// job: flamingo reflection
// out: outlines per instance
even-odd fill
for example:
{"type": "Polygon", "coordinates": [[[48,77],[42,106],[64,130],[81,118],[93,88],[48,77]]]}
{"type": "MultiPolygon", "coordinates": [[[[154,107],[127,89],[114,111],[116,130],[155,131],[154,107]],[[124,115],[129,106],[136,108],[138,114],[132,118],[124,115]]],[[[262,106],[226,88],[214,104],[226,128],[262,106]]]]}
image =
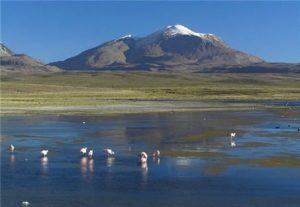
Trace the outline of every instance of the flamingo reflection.
{"type": "Polygon", "coordinates": [[[48,157],[42,157],[41,160],[40,165],[41,163],[41,168],[43,173],[46,173],[48,169],[48,157]]]}
{"type": "Polygon", "coordinates": [[[90,159],[86,157],[82,157],[80,160],[80,163],[81,173],[83,177],[86,177],[88,173],[93,173],[94,171],[94,160],[92,159],[90,159]]]}
{"type": "Polygon", "coordinates": [[[11,171],[15,171],[15,160],[16,162],[15,156],[13,153],[10,157],[10,167],[11,171]]]}
{"type": "Polygon", "coordinates": [[[94,171],[94,161],[95,160],[92,159],[88,160],[88,169],[90,173],[93,173],[94,171]]]}
{"type": "Polygon", "coordinates": [[[88,165],[88,161],[87,157],[82,157],[80,161],[81,171],[81,172],[84,176],[87,172],[88,170],[87,163],[88,165]]]}
{"type": "Polygon", "coordinates": [[[112,166],[114,163],[115,158],[113,157],[107,157],[106,162],[107,167],[112,167],[112,166]]]}
{"type": "Polygon", "coordinates": [[[160,164],[160,158],[153,158],[154,163],[158,165],[160,164]]]}
{"type": "Polygon", "coordinates": [[[15,155],[11,155],[10,158],[10,164],[13,165],[15,164],[15,155]]]}
{"type": "Polygon", "coordinates": [[[148,168],[147,162],[142,162],[144,163],[139,163],[139,165],[141,169],[142,181],[141,183],[142,187],[145,187],[147,184],[148,168]]]}

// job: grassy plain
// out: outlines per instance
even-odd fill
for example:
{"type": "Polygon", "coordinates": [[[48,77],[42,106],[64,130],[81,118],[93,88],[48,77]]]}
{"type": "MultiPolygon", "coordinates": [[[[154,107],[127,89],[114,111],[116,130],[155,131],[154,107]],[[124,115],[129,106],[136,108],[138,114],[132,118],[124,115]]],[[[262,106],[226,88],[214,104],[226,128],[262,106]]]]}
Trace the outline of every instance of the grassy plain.
{"type": "Polygon", "coordinates": [[[1,73],[1,105],[3,109],[7,108],[54,107],[98,107],[125,104],[129,107],[131,103],[142,101],[172,101],[176,100],[187,101],[213,101],[236,100],[300,100],[300,76],[297,74],[253,74],[248,73],[222,74],[191,74],[163,72],[141,72],[134,71],[130,72],[67,72],[38,74],[6,73],[1,73]]]}

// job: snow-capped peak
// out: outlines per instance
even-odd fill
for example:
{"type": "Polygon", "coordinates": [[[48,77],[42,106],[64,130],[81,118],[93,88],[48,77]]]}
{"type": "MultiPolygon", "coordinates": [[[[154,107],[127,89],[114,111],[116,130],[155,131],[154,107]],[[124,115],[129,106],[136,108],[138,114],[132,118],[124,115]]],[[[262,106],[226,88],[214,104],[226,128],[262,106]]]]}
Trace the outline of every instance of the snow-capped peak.
{"type": "Polygon", "coordinates": [[[167,27],[163,29],[153,33],[143,38],[139,39],[138,43],[137,41],[137,46],[142,46],[146,44],[150,44],[154,42],[158,41],[163,37],[167,38],[167,39],[178,36],[183,35],[196,37],[200,38],[205,41],[209,41],[212,42],[226,46],[224,42],[219,38],[213,34],[209,33],[198,33],[193,31],[182,25],[177,24],[172,26],[167,26],[167,27]]]}
{"type": "Polygon", "coordinates": [[[205,37],[206,34],[201,33],[197,33],[193,31],[182,25],[176,24],[178,25],[169,26],[168,25],[164,31],[164,34],[167,36],[172,36],[183,35],[187,35],[201,37],[201,38],[205,37]]]}

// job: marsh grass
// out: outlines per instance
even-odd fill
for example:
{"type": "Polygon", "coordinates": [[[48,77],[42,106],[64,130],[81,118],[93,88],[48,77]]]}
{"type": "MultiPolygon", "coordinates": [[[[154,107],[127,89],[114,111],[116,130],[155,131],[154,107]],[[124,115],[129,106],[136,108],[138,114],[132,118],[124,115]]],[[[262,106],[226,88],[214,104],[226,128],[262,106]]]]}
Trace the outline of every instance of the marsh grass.
{"type": "Polygon", "coordinates": [[[185,142],[196,142],[206,140],[210,140],[208,139],[219,137],[223,137],[225,133],[226,134],[229,134],[229,132],[225,130],[217,129],[213,130],[207,130],[202,133],[198,134],[192,135],[189,136],[184,139],[185,142]]]}
{"type": "Polygon", "coordinates": [[[300,167],[300,158],[295,154],[288,154],[284,155],[274,155],[274,156],[257,159],[242,159],[232,158],[227,160],[228,164],[231,165],[249,164],[253,165],[257,165],[263,167],[300,167]]]}

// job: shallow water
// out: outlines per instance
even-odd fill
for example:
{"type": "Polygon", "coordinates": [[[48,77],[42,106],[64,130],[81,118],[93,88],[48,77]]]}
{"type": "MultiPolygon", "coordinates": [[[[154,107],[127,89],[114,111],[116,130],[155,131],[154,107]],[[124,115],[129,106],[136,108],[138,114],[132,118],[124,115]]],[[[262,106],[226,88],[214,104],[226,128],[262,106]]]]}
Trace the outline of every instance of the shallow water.
{"type": "Polygon", "coordinates": [[[20,116],[2,117],[1,130],[1,206],[6,207],[21,206],[21,201],[29,201],[31,206],[71,207],[94,206],[205,206],[300,206],[300,134],[297,130],[300,126],[300,118],[292,113],[287,116],[272,111],[237,111],[235,112],[193,112],[103,116],[20,116]],[[161,149],[162,155],[158,161],[149,157],[147,166],[137,166],[136,154],[143,150],[149,154],[156,149],[161,149]],[[94,149],[95,155],[93,159],[81,158],[78,150],[84,146],[94,149]],[[111,147],[116,153],[115,158],[104,158],[102,150],[111,147]],[[231,148],[229,134],[232,130],[237,132],[236,142],[238,147],[231,148]],[[43,148],[49,149],[48,158],[39,158],[39,151],[43,148]],[[15,145],[16,151],[12,154],[6,150],[11,143],[15,145]]]}

